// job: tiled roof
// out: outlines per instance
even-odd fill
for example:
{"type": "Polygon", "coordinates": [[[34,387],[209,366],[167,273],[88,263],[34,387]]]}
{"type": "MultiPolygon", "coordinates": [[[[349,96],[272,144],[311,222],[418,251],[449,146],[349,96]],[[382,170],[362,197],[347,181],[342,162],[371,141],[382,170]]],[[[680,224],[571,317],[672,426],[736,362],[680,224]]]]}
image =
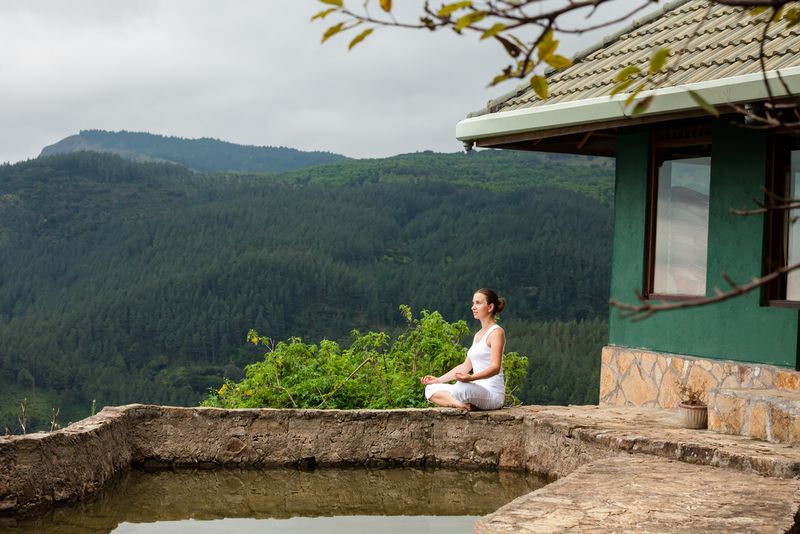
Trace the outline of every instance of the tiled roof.
{"type": "MultiPolygon", "coordinates": [[[[614,75],[623,67],[633,64],[646,71],[651,56],[656,47],[668,47],[671,52],[668,65],[673,69],[665,86],[681,86],[686,84],[760,72],[759,43],[768,14],[752,17],[750,10],[713,3],[703,0],[680,0],[670,4],[576,56],[573,65],[565,69],[547,74],[550,96],[546,101],[539,99],[528,85],[487,104],[486,109],[471,115],[532,108],[564,102],[577,101],[609,94],[614,84],[614,75]]],[[[766,70],[775,70],[800,66],[800,25],[787,30],[785,22],[772,25],[767,36],[764,52],[766,70]]]]}

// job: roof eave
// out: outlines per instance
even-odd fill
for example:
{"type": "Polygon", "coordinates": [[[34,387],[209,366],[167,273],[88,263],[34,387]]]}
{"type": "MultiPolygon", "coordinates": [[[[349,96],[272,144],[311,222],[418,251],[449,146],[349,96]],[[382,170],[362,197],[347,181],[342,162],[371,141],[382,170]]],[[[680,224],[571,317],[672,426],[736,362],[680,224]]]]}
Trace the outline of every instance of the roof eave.
{"type": "MultiPolygon", "coordinates": [[[[690,95],[689,91],[693,91],[714,107],[734,103],[740,104],[768,99],[768,95],[763,72],[640,92],[633,101],[632,105],[626,108],[625,103],[630,94],[598,97],[575,101],[536,106],[529,108],[488,114],[461,120],[456,127],[456,137],[464,143],[523,133],[537,132],[543,137],[550,130],[555,132],[567,127],[621,120],[633,117],[630,112],[637,103],[651,96],[655,97],[648,109],[636,117],[666,115],[693,110],[702,109],[690,95]]],[[[775,71],[767,71],[766,76],[773,98],[779,98],[800,94],[800,67],[791,67],[775,71]]]]}

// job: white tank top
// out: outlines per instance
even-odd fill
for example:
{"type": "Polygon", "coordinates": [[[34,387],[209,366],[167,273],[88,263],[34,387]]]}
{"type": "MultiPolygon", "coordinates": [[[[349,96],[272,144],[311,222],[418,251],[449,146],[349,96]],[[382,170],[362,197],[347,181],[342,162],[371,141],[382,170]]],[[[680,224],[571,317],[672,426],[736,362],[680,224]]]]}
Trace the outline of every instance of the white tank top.
{"type": "MultiPolygon", "coordinates": [[[[472,364],[474,373],[478,373],[489,367],[491,360],[491,350],[487,344],[486,341],[491,333],[500,326],[496,324],[489,328],[481,338],[474,342],[468,351],[467,354],[472,364]]],[[[501,361],[501,367],[498,374],[488,378],[476,380],[472,383],[476,383],[498,394],[505,394],[505,389],[504,376],[501,361]]]]}

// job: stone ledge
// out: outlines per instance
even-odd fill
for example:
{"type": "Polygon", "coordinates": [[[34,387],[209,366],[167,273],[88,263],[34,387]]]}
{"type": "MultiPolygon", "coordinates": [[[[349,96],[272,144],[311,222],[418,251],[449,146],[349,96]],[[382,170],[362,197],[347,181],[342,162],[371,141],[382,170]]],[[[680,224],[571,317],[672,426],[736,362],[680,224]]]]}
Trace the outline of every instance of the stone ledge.
{"type": "Polygon", "coordinates": [[[789,532],[795,525],[795,518],[800,510],[800,481],[769,478],[643,456],[594,461],[576,470],[572,475],[519,498],[477,521],[474,532],[481,534],[579,532],[615,532],[660,533],[733,532],[764,533],[789,532]]]}
{"type": "MultiPolygon", "coordinates": [[[[521,408],[528,412],[533,424],[550,428],[568,441],[570,447],[591,447],[600,453],[595,459],[625,454],[645,454],[697,464],[728,468],[775,478],[800,478],[800,449],[734,435],[727,435],[707,430],[694,430],[681,428],[677,412],[642,408],[597,406],[533,406],[521,408]]],[[[535,467],[545,464],[557,478],[569,473],[558,470],[570,464],[568,457],[560,464],[547,465],[546,458],[535,461],[529,470],[536,471],[535,467]]]]}
{"type": "Polygon", "coordinates": [[[771,442],[795,445],[800,444],[800,393],[792,392],[780,389],[738,389],[731,388],[712,390],[709,395],[709,430],[729,434],[746,436],[771,442]]]}
{"type": "Polygon", "coordinates": [[[771,365],[702,358],[687,355],[664,353],[621,346],[605,346],[602,352],[599,401],[600,405],[623,406],[637,406],[653,408],[674,409],[680,401],[680,389],[683,384],[701,392],[704,402],[706,394],[712,389],[729,388],[764,389],[777,389],[793,393],[800,393],[800,372],[794,370],[771,365]]]}

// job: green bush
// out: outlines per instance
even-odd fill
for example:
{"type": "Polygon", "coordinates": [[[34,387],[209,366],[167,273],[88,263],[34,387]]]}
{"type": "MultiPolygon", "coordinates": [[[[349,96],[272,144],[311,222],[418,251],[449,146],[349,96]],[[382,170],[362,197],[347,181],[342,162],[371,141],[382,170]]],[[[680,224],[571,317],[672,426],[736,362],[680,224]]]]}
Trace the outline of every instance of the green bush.
{"type": "MultiPolygon", "coordinates": [[[[295,337],[277,343],[250,330],[248,341],[267,349],[264,360],[247,366],[245,378],[238,382],[228,380],[217,390],[212,391],[202,405],[229,408],[324,408],[339,409],[425,407],[427,403],[419,377],[429,374],[440,376],[465,359],[466,349],[460,342],[469,332],[465,321],[449,323],[439,313],[423,310],[419,318],[414,317],[409,306],[400,306],[407,328],[393,340],[385,332],[352,332],[353,340],[347,349],[335,342],[323,339],[319,344],[308,344],[295,337]]],[[[526,376],[527,358],[514,352],[504,354],[504,372],[506,380],[507,404],[519,404],[515,394],[526,376]]]]}

